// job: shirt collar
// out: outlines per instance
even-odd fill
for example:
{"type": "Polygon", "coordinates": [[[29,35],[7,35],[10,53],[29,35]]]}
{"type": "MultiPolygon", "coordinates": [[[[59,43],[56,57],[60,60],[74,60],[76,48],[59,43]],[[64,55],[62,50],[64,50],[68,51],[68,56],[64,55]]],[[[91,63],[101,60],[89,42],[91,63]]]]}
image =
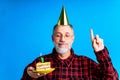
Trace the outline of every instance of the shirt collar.
{"type": "Polygon", "coordinates": [[[69,67],[73,60],[75,55],[74,52],[75,51],[71,48],[70,52],[72,53],[70,55],[67,59],[63,60],[58,57],[58,53],[56,52],[55,48],[53,48],[53,52],[52,53],[54,56],[54,60],[58,62],[56,63],[61,63],[67,65],[65,66],[69,67]]]}

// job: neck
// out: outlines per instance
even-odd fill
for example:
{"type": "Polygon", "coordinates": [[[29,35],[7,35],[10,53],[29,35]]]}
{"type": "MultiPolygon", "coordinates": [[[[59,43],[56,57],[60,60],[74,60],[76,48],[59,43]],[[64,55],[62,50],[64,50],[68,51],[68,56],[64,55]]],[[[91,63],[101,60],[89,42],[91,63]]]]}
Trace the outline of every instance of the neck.
{"type": "Polygon", "coordinates": [[[62,59],[67,59],[70,55],[71,54],[70,51],[64,54],[58,54],[58,56],[62,59]]]}

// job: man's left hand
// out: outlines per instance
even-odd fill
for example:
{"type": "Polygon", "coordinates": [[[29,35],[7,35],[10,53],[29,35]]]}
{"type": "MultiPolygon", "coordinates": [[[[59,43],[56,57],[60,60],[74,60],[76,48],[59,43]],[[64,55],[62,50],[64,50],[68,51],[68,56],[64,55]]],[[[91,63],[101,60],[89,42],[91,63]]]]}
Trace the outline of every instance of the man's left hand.
{"type": "Polygon", "coordinates": [[[104,46],[103,39],[100,38],[99,35],[94,36],[93,30],[91,28],[90,33],[91,37],[92,45],[95,51],[96,52],[100,51],[104,49],[104,46]]]}

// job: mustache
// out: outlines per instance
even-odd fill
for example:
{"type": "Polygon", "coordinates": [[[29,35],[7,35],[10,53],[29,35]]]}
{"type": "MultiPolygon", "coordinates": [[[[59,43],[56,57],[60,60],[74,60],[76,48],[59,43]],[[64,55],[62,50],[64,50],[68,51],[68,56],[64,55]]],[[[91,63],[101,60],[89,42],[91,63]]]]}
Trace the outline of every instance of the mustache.
{"type": "Polygon", "coordinates": [[[64,42],[60,42],[57,44],[69,44],[65,42],[64,42]]]}

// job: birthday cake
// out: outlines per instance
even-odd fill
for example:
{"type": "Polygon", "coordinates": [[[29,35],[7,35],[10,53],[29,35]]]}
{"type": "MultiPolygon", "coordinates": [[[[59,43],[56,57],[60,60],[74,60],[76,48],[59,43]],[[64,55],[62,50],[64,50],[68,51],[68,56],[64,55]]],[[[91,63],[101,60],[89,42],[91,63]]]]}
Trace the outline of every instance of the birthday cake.
{"type": "Polygon", "coordinates": [[[41,62],[36,63],[36,70],[33,70],[33,72],[36,72],[42,74],[47,74],[55,70],[55,68],[51,68],[51,66],[50,62],[44,62],[44,58],[42,56],[41,58],[41,62]]]}
{"type": "Polygon", "coordinates": [[[45,63],[38,62],[36,65],[36,71],[49,70],[51,68],[50,63],[51,62],[43,62],[45,63]]]}

